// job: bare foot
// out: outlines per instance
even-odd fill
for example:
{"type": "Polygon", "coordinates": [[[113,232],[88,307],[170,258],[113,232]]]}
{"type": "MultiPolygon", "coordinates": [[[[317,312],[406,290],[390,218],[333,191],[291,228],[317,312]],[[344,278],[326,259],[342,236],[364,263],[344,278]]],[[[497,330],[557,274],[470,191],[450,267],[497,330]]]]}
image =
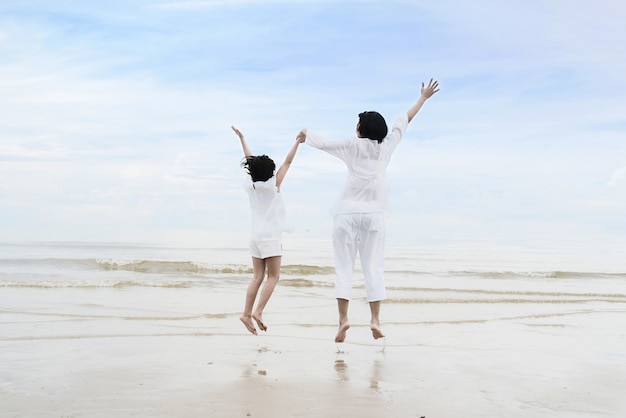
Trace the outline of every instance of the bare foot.
{"type": "Polygon", "coordinates": [[[253,314],[252,317],[256,322],[259,328],[263,331],[267,331],[267,327],[264,323],[262,319],[262,315],[259,315],[253,314]]]}
{"type": "Polygon", "coordinates": [[[385,336],[382,332],[378,323],[371,323],[370,327],[374,339],[377,339],[385,337],[385,336]]]}
{"type": "Polygon", "coordinates": [[[344,342],[346,337],[346,333],[350,326],[349,321],[348,323],[347,321],[342,324],[340,324],[338,331],[335,338],[335,342],[337,343],[344,342]]]}
{"type": "Polygon", "coordinates": [[[240,318],[241,321],[250,333],[257,335],[257,331],[252,320],[251,316],[242,315],[240,318]]]}

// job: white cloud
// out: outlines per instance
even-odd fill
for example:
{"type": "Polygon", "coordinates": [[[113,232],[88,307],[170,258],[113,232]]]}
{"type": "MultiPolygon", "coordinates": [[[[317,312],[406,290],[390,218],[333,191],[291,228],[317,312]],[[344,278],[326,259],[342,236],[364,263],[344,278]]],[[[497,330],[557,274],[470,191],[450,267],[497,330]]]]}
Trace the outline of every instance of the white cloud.
{"type": "Polygon", "coordinates": [[[626,166],[624,166],[615,171],[612,175],[607,185],[611,188],[620,188],[626,191],[626,166]]]}
{"type": "MultiPolygon", "coordinates": [[[[625,170],[623,166],[626,102],[626,73],[623,60],[626,35],[622,29],[623,5],[605,1],[598,8],[581,1],[567,3],[478,1],[471,3],[449,0],[435,3],[405,2],[273,2],[253,1],[112,2],[105,4],[49,3],[40,7],[19,3],[1,17],[0,52],[5,59],[0,76],[0,237],[32,235],[38,237],[98,237],[137,240],[202,231],[212,234],[246,234],[247,200],[241,189],[240,148],[229,126],[234,123],[245,132],[254,151],[267,153],[280,163],[300,128],[307,127],[339,140],[353,135],[358,111],[379,110],[390,120],[408,108],[419,96],[419,83],[432,75],[440,79],[443,90],[428,102],[412,124],[390,167],[395,208],[391,223],[409,240],[468,237],[476,240],[501,239],[539,242],[557,237],[615,235],[625,233],[617,215],[624,206],[625,170]],[[258,16],[277,16],[286,6],[290,12],[273,21],[258,16]]],[[[325,234],[330,217],[327,213],[346,174],[342,163],[306,146],[299,151],[284,187],[289,213],[300,234],[325,234]]]]}

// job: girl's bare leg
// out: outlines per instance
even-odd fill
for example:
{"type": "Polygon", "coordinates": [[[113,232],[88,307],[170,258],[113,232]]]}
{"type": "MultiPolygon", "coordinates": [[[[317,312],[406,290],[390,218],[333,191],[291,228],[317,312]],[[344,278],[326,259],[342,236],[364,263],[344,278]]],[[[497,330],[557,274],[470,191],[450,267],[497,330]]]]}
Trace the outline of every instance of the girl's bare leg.
{"type": "Polygon", "coordinates": [[[259,299],[252,315],[253,320],[254,319],[261,330],[267,331],[267,326],[263,323],[262,314],[279,280],[281,261],[281,255],[264,259],[265,263],[267,266],[268,274],[267,279],[263,285],[259,299]]]}
{"type": "Polygon", "coordinates": [[[345,299],[337,298],[338,305],[339,321],[339,326],[338,331],[335,338],[335,343],[344,342],[346,337],[346,333],[350,326],[348,319],[348,314],[349,300],[345,299]]]}
{"type": "Polygon", "coordinates": [[[240,317],[240,319],[250,333],[257,335],[257,331],[252,320],[252,311],[258,291],[264,278],[266,265],[265,260],[254,257],[252,257],[253,271],[253,277],[250,282],[247,290],[244,311],[240,317]]]}
{"type": "Polygon", "coordinates": [[[379,318],[381,301],[369,302],[371,313],[371,322],[370,327],[374,339],[379,339],[385,336],[380,328],[380,323],[379,318]]]}

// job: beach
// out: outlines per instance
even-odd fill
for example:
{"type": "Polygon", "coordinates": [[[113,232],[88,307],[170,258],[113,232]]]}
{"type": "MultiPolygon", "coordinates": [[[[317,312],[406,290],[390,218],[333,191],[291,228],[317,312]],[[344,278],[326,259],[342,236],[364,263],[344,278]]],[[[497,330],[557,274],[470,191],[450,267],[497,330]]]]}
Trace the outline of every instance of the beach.
{"type": "Polygon", "coordinates": [[[281,280],[264,314],[269,330],[256,336],[248,333],[239,320],[250,269],[246,248],[181,249],[111,244],[6,244],[0,262],[0,417],[340,417],[621,417],[626,415],[626,274],[619,265],[593,270],[572,261],[568,270],[532,256],[495,256],[490,260],[464,256],[467,252],[438,253],[417,249],[389,250],[386,272],[388,294],[380,315],[385,339],[374,340],[369,329],[369,311],[359,274],[355,278],[355,296],[350,307],[351,325],[345,344],[335,344],[336,303],[333,297],[332,257],[327,246],[314,252],[294,246],[285,251],[281,280]]]}

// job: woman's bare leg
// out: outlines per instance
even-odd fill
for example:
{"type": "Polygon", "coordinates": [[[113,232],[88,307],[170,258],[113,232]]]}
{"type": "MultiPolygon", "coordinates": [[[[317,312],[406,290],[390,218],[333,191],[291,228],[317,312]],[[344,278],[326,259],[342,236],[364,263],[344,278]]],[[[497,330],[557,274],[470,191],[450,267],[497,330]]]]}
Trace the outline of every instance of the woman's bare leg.
{"type": "Polygon", "coordinates": [[[281,263],[281,255],[264,259],[265,263],[267,266],[268,274],[267,279],[263,285],[259,299],[252,315],[253,320],[254,319],[261,330],[267,331],[267,326],[263,323],[262,314],[279,280],[281,263]]]}
{"type": "Polygon", "coordinates": [[[350,326],[348,319],[349,300],[345,299],[337,298],[338,305],[339,321],[339,326],[338,331],[335,338],[335,343],[344,342],[346,337],[346,333],[350,326]]]}
{"type": "Polygon", "coordinates": [[[379,318],[381,301],[369,302],[371,313],[371,322],[370,327],[374,339],[377,339],[385,337],[380,328],[380,323],[379,318]]]}
{"type": "Polygon", "coordinates": [[[257,331],[252,320],[252,311],[258,291],[264,278],[266,265],[265,260],[256,257],[252,257],[253,271],[253,277],[251,280],[247,289],[244,311],[240,317],[240,319],[250,333],[257,335],[257,331]]]}

